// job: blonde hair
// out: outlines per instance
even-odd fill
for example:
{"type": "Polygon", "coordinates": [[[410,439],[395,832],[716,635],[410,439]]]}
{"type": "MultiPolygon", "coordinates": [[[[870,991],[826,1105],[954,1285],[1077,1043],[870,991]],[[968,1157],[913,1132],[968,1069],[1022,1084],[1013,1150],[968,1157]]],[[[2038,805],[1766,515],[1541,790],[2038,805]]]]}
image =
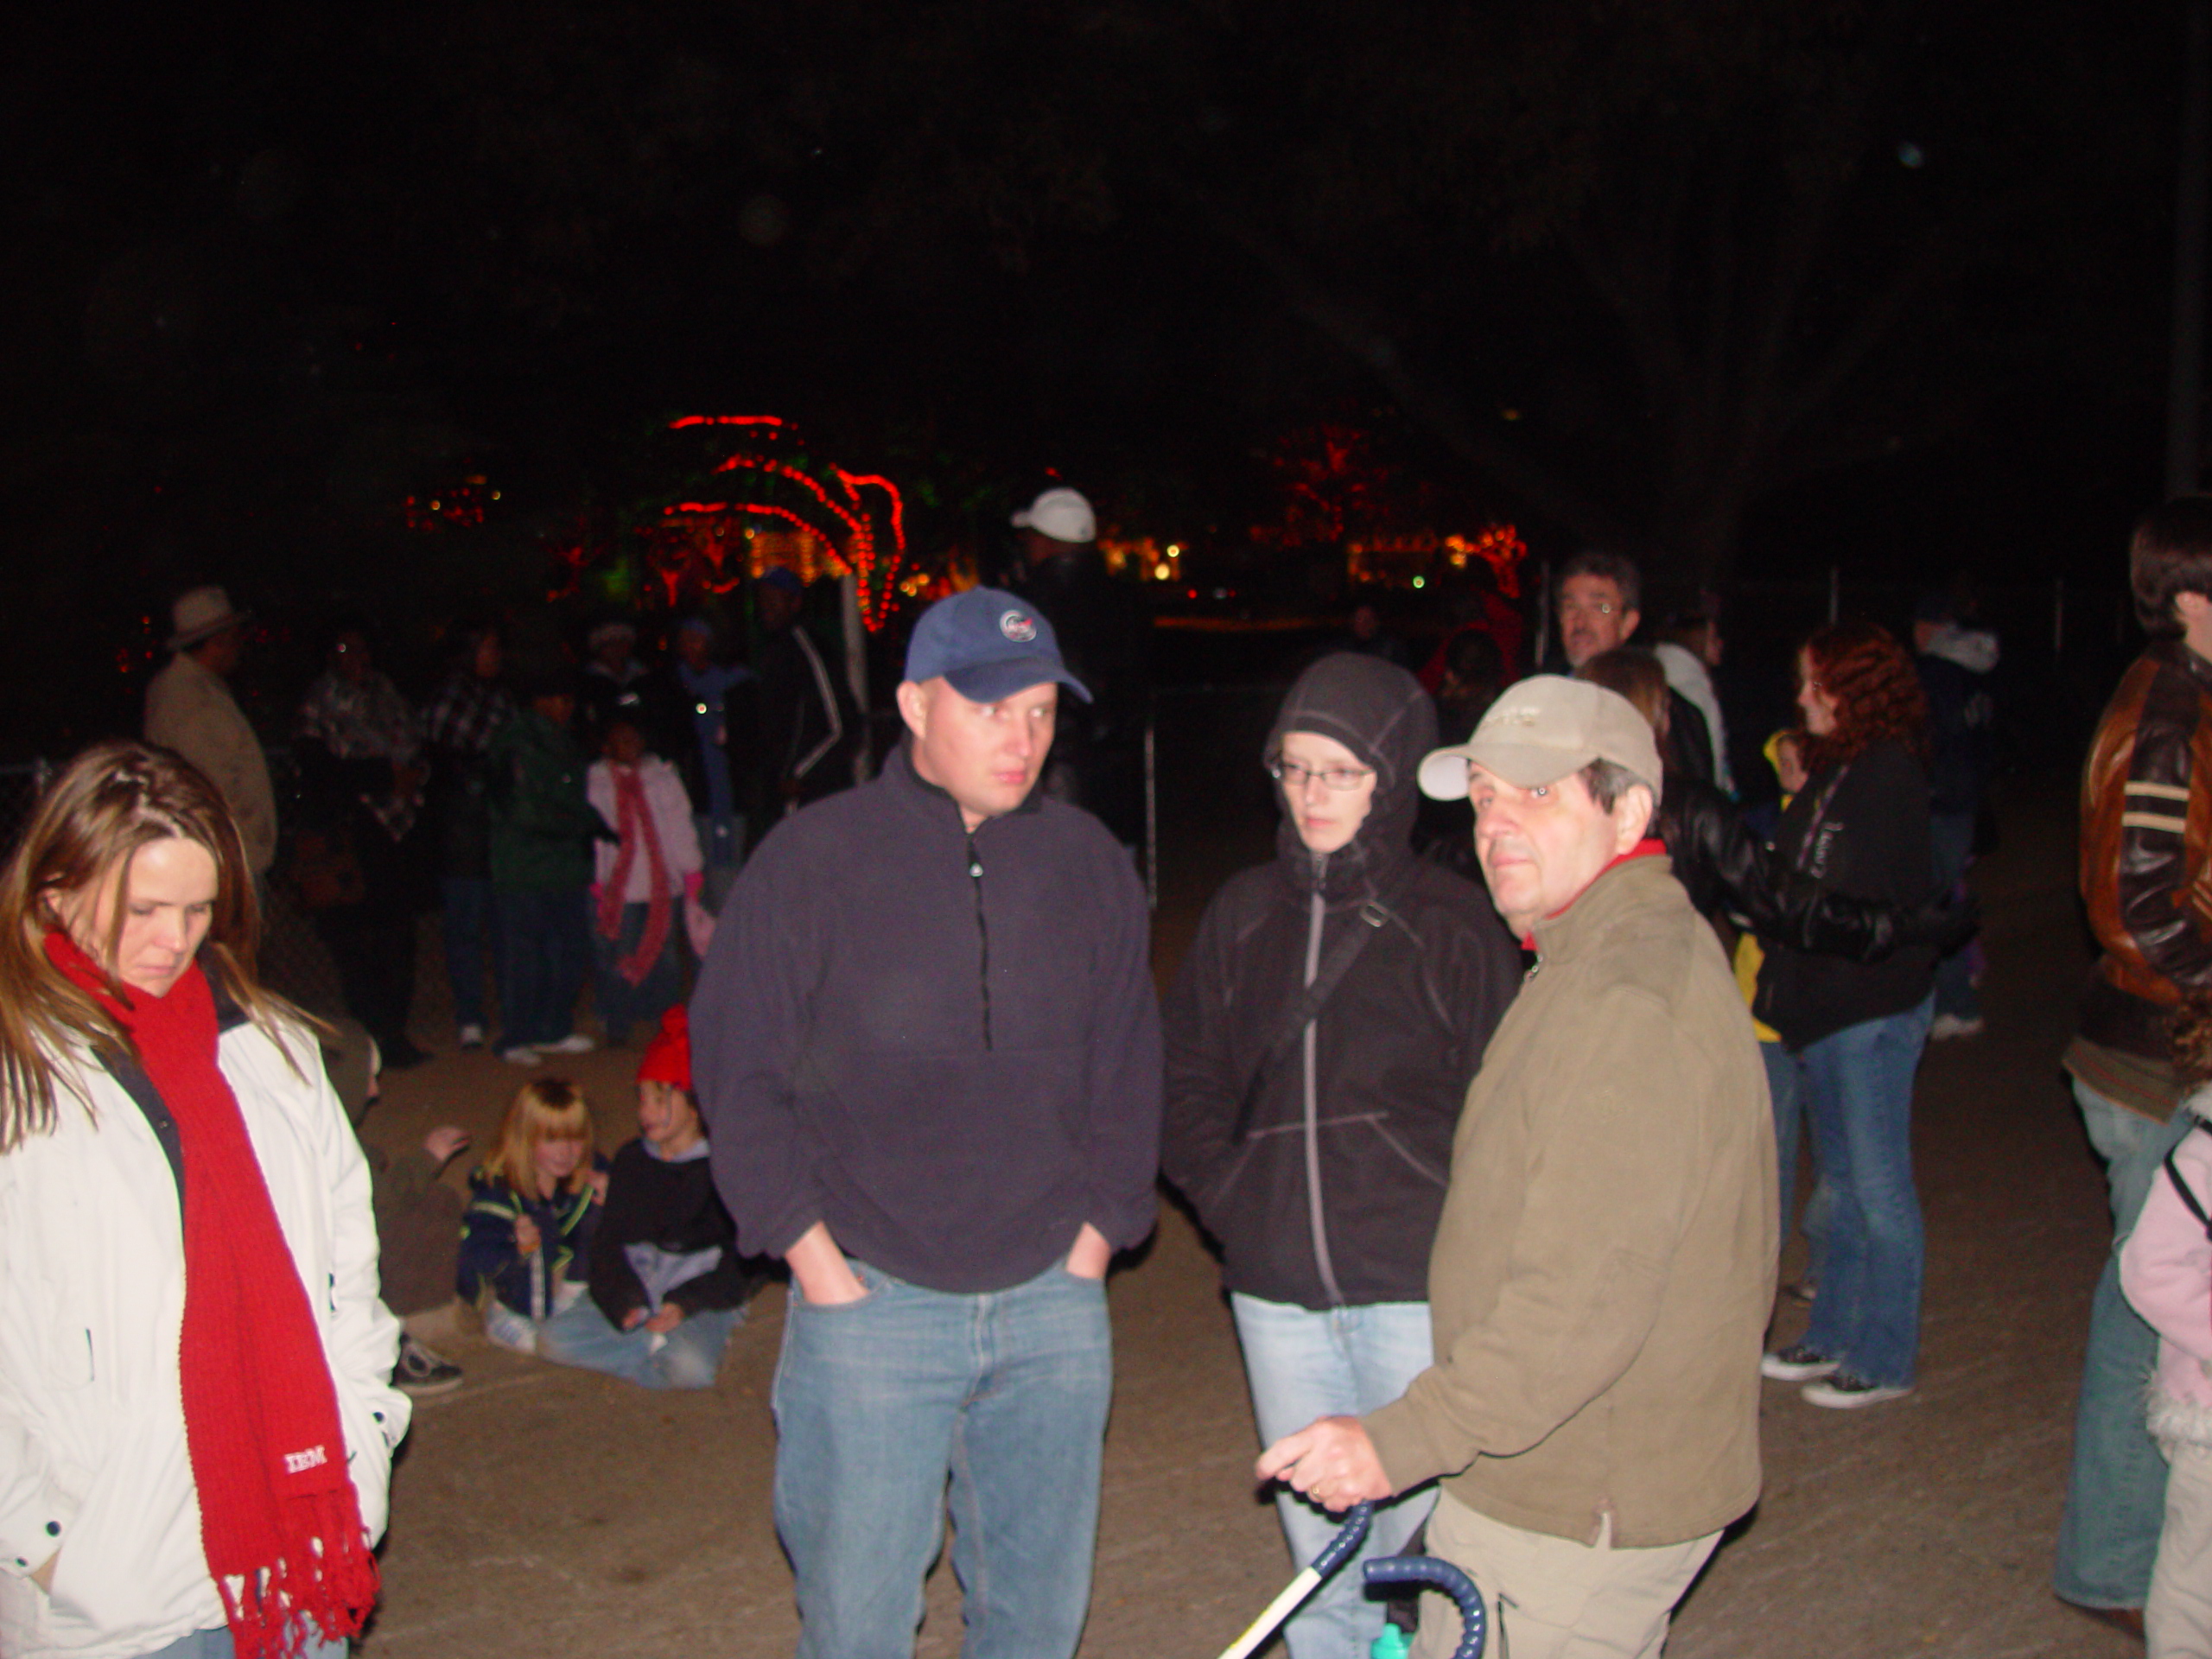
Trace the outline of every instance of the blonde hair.
{"type": "Polygon", "coordinates": [[[113,1057],[136,1054],[129,1036],[96,998],[54,968],[42,947],[47,932],[66,927],[55,899],[110,883],[115,900],[106,939],[76,941],[111,977],[127,912],[126,889],[131,861],[143,847],[178,837],[207,849],[217,867],[218,888],[200,957],[211,959],[224,991],[292,1058],[278,1027],[280,1018],[313,1022],[258,984],[254,969],[261,922],[254,884],[238,829],[215,788],[196,768],[170,751],[130,741],[111,741],[86,748],[47,787],[0,878],[0,1154],[55,1126],[57,1086],[67,1090],[92,1110],[90,1094],[62,1058],[83,1047],[113,1057]]]}
{"type": "MultiPolygon", "coordinates": [[[[550,1140],[580,1140],[591,1144],[596,1136],[587,1099],[573,1084],[557,1077],[532,1080],[519,1090],[503,1117],[497,1144],[481,1168],[518,1192],[535,1193],[537,1179],[533,1156],[539,1143],[550,1140]]],[[[587,1159],[564,1180],[563,1189],[572,1194],[582,1191],[592,1173],[587,1159]]]]}

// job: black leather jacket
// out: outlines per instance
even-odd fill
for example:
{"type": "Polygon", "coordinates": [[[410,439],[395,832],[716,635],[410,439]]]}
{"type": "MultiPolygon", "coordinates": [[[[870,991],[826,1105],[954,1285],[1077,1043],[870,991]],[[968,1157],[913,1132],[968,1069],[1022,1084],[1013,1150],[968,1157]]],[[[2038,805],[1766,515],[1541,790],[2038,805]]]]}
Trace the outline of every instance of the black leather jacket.
{"type": "Polygon", "coordinates": [[[1717,926],[1748,927],[1764,944],[1866,963],[1880,960],[1919,936],[1915,929],[1929,919],[1920,913],[1828,890],[1807,879],[1788,877],[1766,845],[1746,826],[1736,804],[1708,782],[1669,772],[1666,779],[1656,829],[1669,851],[1674,871],[1697,910],[1717,926]]]}

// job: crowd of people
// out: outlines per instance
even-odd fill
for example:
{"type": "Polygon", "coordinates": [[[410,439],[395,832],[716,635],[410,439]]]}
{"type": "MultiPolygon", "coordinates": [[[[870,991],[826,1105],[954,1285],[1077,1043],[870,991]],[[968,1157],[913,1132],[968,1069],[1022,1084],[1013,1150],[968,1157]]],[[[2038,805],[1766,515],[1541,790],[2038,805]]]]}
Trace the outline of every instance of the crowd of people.
{"type": "MultiPolygon", "coordinates": [[[[1281,817],[1274,855],[1216,893],[1162,1002],[1120,772],[1147,671],[1097,582],[1089,504],[1061,488],[1019,516],[1031,586],[963,591],[920,615],[895,697],[902,736],[864,782],[824,776],[860,727],[803,630],[741,670],[688,620],[664,668],[641,665],[629,624],[594,631],[584,669],[507,661],[496,629],[471,629],[427,714],[374,670],[365,629],[340,627],[296,728],[321,849],[293,847],[359,1028],[321,1029],[260,982],[254,949],[277,825],[226,692],[240,620],[215,589],[178,601],[175,661],[149,695],[148,741],[96,746],[50,785],[0,886],[0,1646],[19,1655],[337,1654],[373,1605],[389,1466],[415,1394],[453,1385],[453,1368],[402,1338],[408,1303],[466,1300],[499,1345],[658,1388],[710,1387],[748,1300],[776,1262],[791,1281],[775,1386],[774,1519],[794,1574],[806,1659],[910,1652],[948,1508],[974,1659],[1072,1656],[1087,1616],[1112,1358],[1104,1278],[1151,1230],[1161,1176],[1214,1240],[1284,1534],[1304,1560],[1354,1503],[1379,1506],[1368,1555],[1421,1547],[1471,1573],[1513,1659],[1660,1653],[1675,1604],[1759,1491],[1762,1381],[1834,1411],[1879,1408],[1915,1390],[1925,1248],[1910,1148],[1915,1071],[1927,1041],[1982,1031],[1965,873],[1986,771],[1993,639],[1955,596],[1923,605],[1910,641],[1853,620],[1815,630],[1795,656],[1798,722],[1768,742],[1783,799],[1763,821],[1731,787],[1714,614],[1679,615],[1645,651],[1636,566],[1608,553],[1569,562],[1551,594],[1568,671],[1511,677],[1514,641],[1446,637],[1422,676],[1371,626],[1300,674],[1261,747],[1281,817]],[[400,1158],[365,1154],[353,1131],[385,1065],[407,1065],[410,957],[390,936],[429,838],[463,1043],[485,1045],[486,935],[497,938],[500,1053],[532,1067],[461,1197],[436,1178],[467,1139],[448,1126],[400,1158]],[[643,1032],[633,1140],[603,1159],[592,1103],[543,1062],[591,1046],[575,1018],[588,978],[608,1040],[643,1032]],[[1777,1339],[1777,1262],[1793,1219],[1807,1235],[1803,1334],[1777,1339]],[[1471,860],[1423,847],[1422,798],[1471,811],[1471,860]],[[770,721],[772,675],[813,697],[770,721]]],[[[2138,526],[2131,575],[2152,646],[2113,696],[2083,779],[2082,886],[2103,951],[2065,1065],[2113,1190],[2114,1257],[2094,1304],[2057,1592],[2178,1656],[2211,1642],[2212,1145],[2212,922],[2200,898],[2212,791],[2212,499],[2187,499],[2138,526]]],[[[1352,1563],[1290,1619],[1294,1659],[1364,1659],[1406,1611],[1363,1597],[1352,1563]]],[[[1442,1659],[1459,1632],[1422,1616],[1409,1650],[1442,1659]]]]}

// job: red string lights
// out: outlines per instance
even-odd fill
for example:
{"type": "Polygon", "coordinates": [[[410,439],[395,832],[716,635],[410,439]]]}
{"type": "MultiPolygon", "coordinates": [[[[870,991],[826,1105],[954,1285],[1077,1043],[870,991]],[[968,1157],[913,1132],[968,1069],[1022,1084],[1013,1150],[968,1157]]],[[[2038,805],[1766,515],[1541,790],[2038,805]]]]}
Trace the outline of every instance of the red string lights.
{"type": "Polygon", "coordinates": [[[547,553],[565,569],[548,597],[558,600],[577,593],[588,567],[613,555],[601,582],[613,593],[640,563],[645,588],[676,609],[689,594],[724,594],[775,563],[791,563],[810,581],[819,569],[854,575],[860,619],[871,632],[883,626],[899,595],[913,588],[899,579],[907,550],[903,496],[892,480],[879,474],[857,474],[811,460],[790,422],[774,415],[691,415],[671,420],[665,429],[729,429],[730,445],[710,447],[705,466],[682,489],[698,493],[702,476],[730,491],[726,499],[652,498],[617,517],[613,538],[592,535],[588,514],[579,518],[575,532],[546,538],[547,553]]]}
{"type": "MultiPolygon", "coordinates": [[[[872,632],[883,626],[899,590],[898,572],[906,552],[903,497],[889,478],[828,467],[838,495],[797,461],[739,449],[722,459],[712,471],[735,484],[747,474],[758,478],[764,493],[782,480],[804,493],[797,508],[775,501],[740,497],[721,502],[679,501],[663,507],[661,524],[645,528],[648,560],[668,593],[671,606],[686,579],[712,592],[728,591],[738,578],[720,579],[734,522],[747,516],[779,518],[820,542],[833,570],[853,572],[861,621],[872,632]],[[710,577],[695,568],[705,563],[714,573],[710,577]]],[[[784,419],[771,416],[692,416],[671,423],[671,429],[709,426],[760,429],[763,437],[785,436],[784,419]]]]}
{"type": "Polygon", "coordinates": [[[435,493],[411,494],[404,499],[404,513],[408,529],[421,534],[442,530],[450,524],[477,525],[484,522],[487,505],[501,499],[501,492],[490,486],[484,474],[470,474],[435,493]]]}

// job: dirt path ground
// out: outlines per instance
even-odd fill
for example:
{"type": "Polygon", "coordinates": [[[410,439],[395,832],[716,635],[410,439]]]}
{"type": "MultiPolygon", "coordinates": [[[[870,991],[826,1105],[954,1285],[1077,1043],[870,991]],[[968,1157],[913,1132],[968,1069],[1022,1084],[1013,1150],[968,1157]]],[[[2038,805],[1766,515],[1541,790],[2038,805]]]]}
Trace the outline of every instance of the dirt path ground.
{"type": "MultiPolygon", "coordinates": [[[[1992,963],[1987,1036],[1934,1049],[1921,1075],[1916,1144],[1930,1238],[1922,1387],[1911,1400],[1862,1414],[1820,1413],[1773,1384],[1764,1400],[1766,1497],[1694,1589],[1676,1624],[1673,1659],[1788,1659],[1818,1652],[2010,1659],[2014,1656],[2123,1656],[2140,1649],[2057,1605],[2047,1586],[2088,1300],[2105,1247],[2102,1183],[2055,1071],[2085,954],[2071,897],[2069,804],[2063,782],[2006,803],[2006,843],[1980,874],[1992,963]]],[[[772,1288],[739,1332],[718,1387],[701,1395],[661,1396],[464,1344],[465,1389],[421,1406],[397,1477],[384,1605],[364,1651],[377,1659],[524,1652],[550,1658],[790,1653],[797,1628],[767,1504],[774,1442],[767,1404],[784,1301],[772,1288]]],[[[1288,1577],[1279,1533],[1249,1477],[1255,1441],[1235,1344],[1210,1259],[1182,1217],[1167,1210],[1154,1247],[1113,1281],[1118,1393],[1107,1450],[1103,1522],[1085,1659],[1194,1659],[1217,1653],[1288,1577]]],[[[395,1145],[451,1119],[486,1134],[518,1078],[493,1058],[461,1055],[395,1078],[368,1131],[395,1145]]],[[[629,1056],[590,1056],[573,1070],[605,1109],[601,1140],[611,1147],[627,1134],[629,1056]]],[[[957,1599],[940,1567],[918,1652],[948,1656],[958,1651],[957,1599]]],[[[1178,950],[1188,920],[1166,916],[1162,950],[1178,950]]]]}

